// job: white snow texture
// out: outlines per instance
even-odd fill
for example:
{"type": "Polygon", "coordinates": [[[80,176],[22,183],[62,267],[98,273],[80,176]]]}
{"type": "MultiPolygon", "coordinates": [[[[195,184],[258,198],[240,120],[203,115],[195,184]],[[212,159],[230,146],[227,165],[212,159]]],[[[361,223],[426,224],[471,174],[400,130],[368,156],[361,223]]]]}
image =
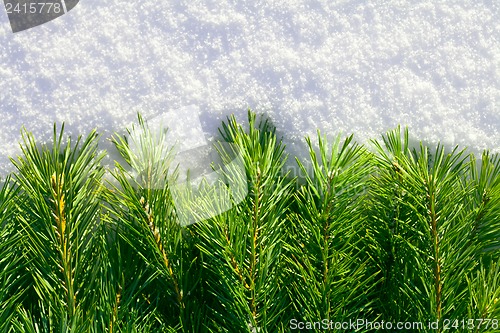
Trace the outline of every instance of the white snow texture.
{"type": "Polygon", "coordinates": [[[304,135],[316,136],[316,128],[329,135],[354,133],[358,142],[365,142],[400,124],[409,127],[412,136],[430,143],[467,146],[476,152],[486,148],[498,152],[500,147],[500,4],[498,0],[469,1],[399,0],[385,1],[285,0],[251,1],[223,0],[156,1],[82,0],[72,11],[46,24],[15,34],[11,32],[6,11],[0,8],[0,176],[14,169],[7,157],[19,155],[20,130],[24,125],[38,140],[51,142],[53,122],[65,122],[67,134],[77,136],[97,127],[104,139],[135,122],[137,112],[150,119],[168,112],[178,112],[175,122],[176,132],[190,132],[193,115],[182,114],[190,104],[197,107],[199,120],[207,139],[216,134],[219,124],[232,112],[245,124],[247,108],[267,115],[284,138],[289,153],[301,155],[304,151],[304,135]]]}

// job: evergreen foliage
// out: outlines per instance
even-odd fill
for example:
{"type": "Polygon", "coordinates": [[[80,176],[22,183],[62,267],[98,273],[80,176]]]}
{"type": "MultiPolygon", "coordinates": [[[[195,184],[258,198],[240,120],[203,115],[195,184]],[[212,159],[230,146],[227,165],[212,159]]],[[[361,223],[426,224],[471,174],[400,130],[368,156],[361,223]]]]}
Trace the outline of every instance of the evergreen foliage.
{"type": "Polygon", "coordinates": [[[368,244],[364,239],[368,222],[363,207],[366,198],[365,187],[372,170],[369,159],[370,155],[363,147],[353,143],[351,136],[341,143],[341,137],[337,136],[330,145],[318,132],[318,153],[308,137],[307,141],[312,165],[310,171],[297,159],[298,164],[306,176],[306,183],[295,194],[297,208],[290,213],[290,227],[286,258],[289,264],[288,271],[291,279],[289,293],[298,318],[303,318],[313,323],[318,318],[343,322],[353,318],[373,318],[370,309],[374,294],[376,271],[370,269],[366,248],[368,244]]]}
{"type": "Polygon", "coordinates": [[[352,136],[327,139],[318,132],[316,144],[308,137],[309,160],[295,160],[304,178],[284,172],[287,159],[286,148],[271,122],[248,111],[248,127],[240,125],[232,115],[220,127],[222,142],[215,145],[222,165],[211,165],[219,177],[214,187],[208,180],[183,179],[174,163],[175,146],[166,140],[166,132],[153,133],[139,115],[138,125],[129,130],[128,136],[115,135],[112,139],[124,160],[109,170],[102,166],[96,131],[74,142],[55,126],[51,145],[40,145],[28,131],[23,131],[22,156],[12,161],[18,170],[4,180],[0,191],[0,332],[232,332],[355,331],[337,326],[343,322],[365,320],[356,332],[392,331],[365,323],[422,322],[423,326],[412,331],[435,332],[453,331],[474,332],[498,332],[500,309],[500,156],[485,151],[479,160],[465,150],[410,144],[408,129],[396,128],[373,142],[374,149],[355,143],[352,136]],[[240,158],[244,169],[230,162],[240,158]],[[439,328],[428,326],[439,321],[439,328]]]}

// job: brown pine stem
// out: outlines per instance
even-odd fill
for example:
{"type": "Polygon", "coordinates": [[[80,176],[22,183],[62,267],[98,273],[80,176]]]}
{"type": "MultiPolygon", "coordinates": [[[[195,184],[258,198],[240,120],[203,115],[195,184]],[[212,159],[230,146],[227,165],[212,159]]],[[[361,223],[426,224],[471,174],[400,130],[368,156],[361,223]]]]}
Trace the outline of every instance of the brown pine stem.
{"type": "MultiPolygon", "coordinates": [[[[231,265],[238,276],[238,278],[245,288],[249,290],[251,288],[250,287],[245,280],[233,253],[232,254],[232,250],[229,254],[230,255],[231,265]]],[[[232,249],[231,242],[228,234],[227,227],[224,231],[224,235],[229,249],[232,249]]]]}
{"type": "Polygon", "coordinates": [[[429,183],[427,186],[427,190],[428,208],[431,220],[431,227],[434,255],[434,276],[436,299],[436,314],[438,322],[441,318],[442,314],[442,283],[441,274],[440,251],[440,241],[438,232],[437,219],[437,215],[435,209],[435,195],[433,185],[433,180],[431,175],[430,177],[429,183]]]}
{"type": "Polygon", "coordinates": [[[147,215],[148,219],[148,225],[152,233],[158,250],[161,254],[164,266],[168,273],[168,274],[172,281],[178,304],[181,309],[185,309],[185,305],[183,299],[183,293],[179,286],[178,282],[167,254],[162,244],[161,236],[158,229],[154,223],[154,217],[150,209],[149,205],[143,197],[141,197],[140,202],[143,208],[147,215]]]}
{"type": "Polygon", "coordinates": [[[56,235],[58,236],[59,246],[59,250],[61,257],[62,265],[61,269],[64,276],[63,284],[64,283],[63,289],[66,291],[66,300],[70,319],[74,314],[76,310],[76,295],[74,292],[74,277],[72,276],[71,253],[68,245],[67,224],[65,213],[65,195],[63,190],[64,182],[64,174],[58,175],[54,173],[51,178],[51,182],[54,207],[53,216],[56,223],[56,235]]]}
{"type": "Polygon", "coordinates": [[[255,288],[257,252],[258,230],[258,225],[260,214],[259,206],[260,204],[260,190],[261,174],[259,166],[257,164],[257,176],[255,190],[256,188],[255,199],[252,226],[252,238],[251,247],[250,270],[250,284],[251,300],[250,307],[254,320],[256,317],[256,301],[255,288]]]}
{"type": "Polygon", "coordinates": [[[115,303],[113,308],[112,317],[109,324],[109,332],[112,333],[113,331],[113,324],[117,321],[118,317],[118,309],[120,305],[121,301],[122,288],[121,285],[119,285],[115,300],[115,303]]]}

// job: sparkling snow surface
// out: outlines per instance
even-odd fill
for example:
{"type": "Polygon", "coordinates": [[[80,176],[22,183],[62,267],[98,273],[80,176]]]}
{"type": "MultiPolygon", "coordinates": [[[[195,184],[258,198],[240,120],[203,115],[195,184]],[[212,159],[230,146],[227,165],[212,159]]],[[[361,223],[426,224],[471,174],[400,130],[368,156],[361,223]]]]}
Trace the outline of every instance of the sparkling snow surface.
{"type": "Polygon", "coordinates": [[[67,132],[76,136],[97,127],[104,139],[135,121],[137,112],[150,119],[168,112],[178,112],[174,125],[179,133],[191,131],[194,117],[175,110],[199,110],[198,118],[207,139],[216,133],[221,121],[233,112],[245,124],[247,107],[269,116],[288,145],[288,152],[301,155],[304,151],[304,135],[315,135],[317,127],[325,134],[354,133],[358,141],[365,142],[400,124],[409,126],[412,137],[432,143],[440,141],[448,145],[468,146],[474,151],[489,148],[500,151],[500,1],[337,1],[331,0],[301,1],[297,0],[267,1],[152,1],[82,0],[71,12],[49,23],[15,34],[11,32],[6,12],[0,7],[0,176],[13,169],[8,158],[19,153],[20,129],[24,126],[42,140],[51,140],[53,123],[65,122],[67,132]]]}

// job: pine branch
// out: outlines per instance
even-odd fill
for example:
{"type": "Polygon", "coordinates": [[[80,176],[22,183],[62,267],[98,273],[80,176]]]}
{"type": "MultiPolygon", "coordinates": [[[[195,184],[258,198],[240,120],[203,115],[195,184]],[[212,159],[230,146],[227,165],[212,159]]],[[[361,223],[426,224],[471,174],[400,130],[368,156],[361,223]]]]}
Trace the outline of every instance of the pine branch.
{"type": "Polygon", "coordinates": [[[352,143],[352,136],[341,142],[339,135],[330,143],[318,133],[318,153],[308,137],[307,140],[311,162],[309,169],[298,160],[299,166],[305,175],[306,185],[302,186],[296,194],[296,212],[290,216],[290,239],[287,243],[288,269],[293,287],[289,290],[291,299],[301,321],[315,322],[315,318],[335,319],[341,321],[360,316],[370,316],[370,296],[373,292],[370,286],[375,276],[367,269],[368,259],[362,255],[365,245],[362,241],[365,219],[363,215],[362,204],[367,180],[371,169],[368,163],[367,152],[357,145],[352,143]]]}
{"type": "Polygon", "coordinates": [[[190,232],[179,225],[179,220],[169,184],[175,183],[176,173],[170,169],[173,147],[165,139],[165,132],[153,133],[139,115],[139,127],[133,127],[129,132],[130,136],[126,138],[114,137],[113,141],[128,164],[123,166],[117,163],[113,174],[116,184],[112,185],[109,197],[112,218],[117,227],[121,247],[119,255],[123,263],[128,262],[127,266],[122,268],[120,274],[124,274],[126,282],[121,285],[121,303],[124,309],[118,315],[123,323],[128,316],[129,308],[135,306],[135,301],[138,297],[143,307],[137,316],[146,316],[157,307],[160,322],[173,329],[184,331],[200,322],[203,309],[197,308],[197,280],[198,273],[193,271],[197,264],[197,259],[194,255],[190,232]]]}
{"type": "Polygon", "coordinates": [[[66,320],[73,325],[85,326],[90,324],[96,312],[96,300],[100,297],[86,291],[94,288],[94,281],[90,278],[95,268],[93,260],[96,251],[105,251],[94,246],[100,211],[101,178],[104,172],[98,163],[102,157],[97,154],[97,135],[94,131],[82,142],[80,137],[72,148],[71,139],[63,149],[62,145],[64,126],[58,134],[54,125],[54,139],[52,149],[45,146],[38,148],[32,135],[25,131],[23,135],[24,144],[21,148],[24,155],[14,162],[19,171],[16,178],[22,200],[18,204],[18,222],[23,231],[22,247],[29,263],[28,268],[34,278],[34,289],[41,304],[49,304],[56,317],[54,325],[63,324],[66,320]],[[80,316],[83,310],[89,315],[85,320],[80,316]]]}
{"type": "MultiPolygon", "coordinates": [[[[230,184],[240,184],[242,176],[248,180],[248,194],[241,203],[235,202],[232,208],[226,212],[194,225],[200,238],[199,247],[204,256],[205,267],[209,273],[205,279],[216,300],[211,306],[215,324],[225,331],[274,332],[283,317],[286,306],[285,294],[280,287],[283,275],[281,249],[284,238],[283,222],[290,199],[291,183],[287,181],[282,173],[284,159],[282,143],[277,141],[275,130],[265,119],[256,124],[256,114],[248,111],[249,129],[247,133],[237,122],[234,117],[228,118],[220,130],[223,139],[237,148],[246,169],[246,175],[238,173],[237,169],[228,168],[224,174],[230,184]]],[[[210,208],[213,200],[218,201],[217,197],[208,198],[204,204],[210,208]]],[[[239,198],[240,193],[233,193],[233,198],[239,198]]],[[[228,152],[221,151],[222,156],[228,152]]]]}
{"type": "Polygon", "coordinates": [[[474,170],[475,162],[467,162],[465,152],[455,149],[447,153],[439,144],[432,156],[421,143],[419,151],[409,149],[407,129],[402,140],[399,129],[386,135],[383,139],[385,147],[377,143],[378,156],[377,163],[379,171],[372,192],[374,203],[381,202],[374,205],[374,213],[378,220],[385,223],[388,232],[379,229],[389,243],[391,248],[387,263],[390,274],[385,288],[394,289],[394,285],[398,286],[395,293],[389,292],[388,297],[395,306],[409,309],[399,316],[396,308],[387,308],[388,314],[396,320],[411,318],[415,320],[428,320],[429,316],[442,322],[443,318],[459,318],[466,315],[470,305],[470,288],[467,281],[469,274],[482,267],[475,258],[481,255],[485,245],[477,236],[477,220],[482,218],[480,206],[485,204],[477,186],[483,182],[474,170]]]}

